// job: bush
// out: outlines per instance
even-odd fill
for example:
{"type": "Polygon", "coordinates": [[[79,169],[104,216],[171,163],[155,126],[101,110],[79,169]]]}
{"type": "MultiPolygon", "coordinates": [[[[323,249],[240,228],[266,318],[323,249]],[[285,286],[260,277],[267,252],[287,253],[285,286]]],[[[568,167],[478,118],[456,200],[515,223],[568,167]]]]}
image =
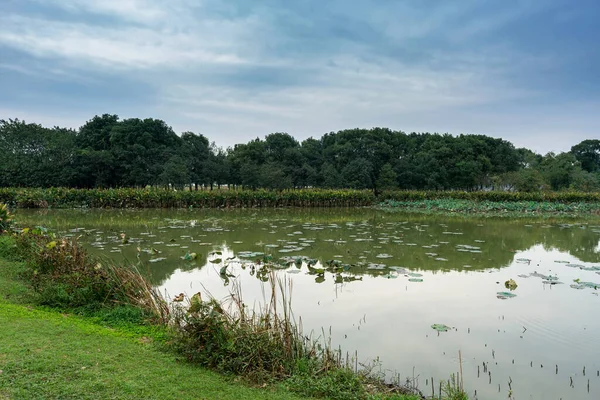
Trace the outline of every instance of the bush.
{"type": "Polygon", "coordinates": [[[108,262],[103,263],[92,257],[74,240],[58,239],[37,229],[31,231],[26,228],[16,236],[16,248],[14,252],[26,262],[24,277],[30,282],[40,304],[56,307],[72,309],[84,307],[90,309],[129,305],[140,308],[149,316],[165,319],[168,312],[160,296],[145,278],[133,267],[115,265],[108,262]]]}
{"type": "Polygon", "coordinates": [[[223,305],[215,300],[201,301],[198,293],[192,299],[192,304],[189,309],[177,308],[174,320],[174,348],[189,361],[224,372],[248,377],[257,382],[280,380],[293,374],[300,359],[326,370],[333,356],[326,348],[319,351],[304,337],[287,317],[279,318],[273,308],[267,308],[259,314],[249,313],[241,301],[239,295],[233,295],[232,310],[226,311],[223,305]]]}

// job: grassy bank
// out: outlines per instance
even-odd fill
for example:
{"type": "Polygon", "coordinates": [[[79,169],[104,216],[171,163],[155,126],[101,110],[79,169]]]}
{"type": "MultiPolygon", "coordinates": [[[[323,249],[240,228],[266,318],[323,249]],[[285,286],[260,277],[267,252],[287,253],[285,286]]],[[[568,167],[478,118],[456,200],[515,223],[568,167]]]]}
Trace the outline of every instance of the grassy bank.
{"type": "Polygon", "coordinates": [[[163,328],[131,322],[131,318],[113,309],[79,316],[73,310],[39,307],[39,299],[28,283],[21,278],[27,271],[26,263],[15,260],[12,239],[0,236],[0,351],[0,400],[15,399],[171,399],[301,399],[282,387],[272,386],[266,389],[253,388],[212,371],[181,362],[175,355],[159,350],[158,343],[165,337],[163,328]]]}
{"type": "Polygon", "coordinates": [[[453,210],[469,212],[467,205],[483,211],[489,210],[523,212],[534,210],[541,212],[553,212],[561,209],[550,205],[560,205],[567,211],[596,213],[600,212],[600,193],[566,192],[541,192],[529,193],[486,191],[475,192],[455,191],[388,191],[375,195],[372,191],[360,190],[342,190],[308,189],[279,191],[251,190],[179,191],[159,189],[71,189],[63,188],[41,189],[15,188],[0,188],[0,201],[14,208],[71,208],[75,207],[94,208],[242,208],[265,207],[358,207],[379,205],[410,210],[426,209],[453,210]]]}
{"type": "MultiPolygon", "coordinates": [[[[67,241],[39,231],[23,229],[19,233],[0,235],[0,344],[0,398],[18,399],[85,398],[297,398],[301,396],[338,399],[390,399],[413,400],[421,398],[416,391],[399,386],[386,385],[377,378],[349,367],[338,354],[303,335],[292,321],[289,299],[274,297],[277,286],[273,284],[271,302],[255,312],[245,307],[238,292],[233,292],[230,305],[194,296],[186,302],[166,304],[132,268],[106,265],[90,257],[73,241],[67,241]],[[247,386],[260,386],[261,390],[247,386]]],[[[457,393],[455,386],[447,386],[448,399],[461,399],[457,393]]]]}

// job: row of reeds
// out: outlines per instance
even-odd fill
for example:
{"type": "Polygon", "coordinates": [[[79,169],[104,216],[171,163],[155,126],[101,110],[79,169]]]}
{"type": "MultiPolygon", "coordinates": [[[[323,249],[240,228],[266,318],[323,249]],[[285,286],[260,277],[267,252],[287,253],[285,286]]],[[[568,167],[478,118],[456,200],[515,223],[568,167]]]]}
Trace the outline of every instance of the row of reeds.
{"type": "Polygon", "coordinates": [[[211,208],[297,207],[336,207],[369,206],[376,202],[375,196],[369,191],[345,190],[328,190],[312,189],[279,191],[259,190],[225,190],[203,191],[178,191],[154,188],[144,189],[123,188],[115,189],[80,189],[58,188],[43,189],[21,188],[0,188],[0,201],[17,208],[61,208],[77,207],[100,208],[211,208]]]}
{"type": "Polygon", "coordinates": [[[262,190],[246,190],[178,191],[155,188],[138,189],[130,188],[106,189],[82,189],[60,188],[39,189],[35,188],[0,188],[0,201],[17,208],[68,208],[75,207],[98,208],[236,208],[275,207],[353,207],[370,206],[383,202],[398,202],[449,199],[479,202],[551,202],[555,203],[600,202],[600,193],[568,192],[541,192],[529,193],[494,191],[421,191],[407,190],[387,191],[375,195],[372,191],[362,190],[303,189],[278,191],[262,190]]]}

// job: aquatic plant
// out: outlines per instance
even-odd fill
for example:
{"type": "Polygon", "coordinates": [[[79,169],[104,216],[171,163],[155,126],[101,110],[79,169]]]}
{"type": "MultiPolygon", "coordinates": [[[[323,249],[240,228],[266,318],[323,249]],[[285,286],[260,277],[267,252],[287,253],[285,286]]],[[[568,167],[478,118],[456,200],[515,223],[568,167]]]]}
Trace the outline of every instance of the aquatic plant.
{"type": "Polygon", "coordinates": [[[372,191],[362,190],[305,189],[276,191],[266,190],[244,190],[176,191],[157,188],[78,189],[60,188],[37,189],[33,188],[0,188],[0,201],[13,207],[24,208],[69,208],[73,207],[94,208],[245,208],[268,207],[357,207],[378,205],[390,209],[396,208],[412,210],[459,212],[489,212],[501,214],[519,212],[534,215],[538,213],[593,213],[600,214],[600,193],[568,192],[540,192],[530,193],[483,191],[477,192],[455,191],[419,191],[411,190],[382,192],[376,196],[372,191]]]}

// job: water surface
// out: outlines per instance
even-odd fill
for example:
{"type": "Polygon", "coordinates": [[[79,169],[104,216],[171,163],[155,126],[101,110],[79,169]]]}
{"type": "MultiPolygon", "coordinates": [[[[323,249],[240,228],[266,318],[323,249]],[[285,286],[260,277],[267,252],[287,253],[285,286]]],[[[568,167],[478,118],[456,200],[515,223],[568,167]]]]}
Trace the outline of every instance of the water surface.
{"type": "Polygon", "coordinates": [[[263,301],[263,285],[270,271],[293,279],[293,309],[306,331],[331,333],[333,346],[358,355],[360,361],[367,363],[379,358],[383,372],[414,378],[425,393],[431,393],[431,376],[435,382],[458,370],[458,351],[462,353],[465,386],[473,398],[507,398],[510,386],[516,399],[592,399],[600,397],[600,300],[594,283],[600,283],[600,227],[592,221],[572,221],[465,219],[383,212],[368,209],[296,210],[17,210],[18,222],[48,227],[64,234],[78,236],[93,253],[139,264],[168,296],[207,290],[218,298],[225,298],[233,280],[240,282],[247,305],[263,301]],[[453,329],[438,334],[430,325],[443,323],[453,329]],[[513,292],[503,285],[511,278],[519,285],[513,292]],[[267,270],[256,264],[266,260],[278,266],[267,270]],[[500,300],[497,292],[508,292],[517,296],[500,300]],[[186,254],[197,253],[197,260],[186,260],[186,254]],[[221,271],[233,277],[224,280],[221,271]],[[123,233],[129,243],[123,244],[123,233]]]}

